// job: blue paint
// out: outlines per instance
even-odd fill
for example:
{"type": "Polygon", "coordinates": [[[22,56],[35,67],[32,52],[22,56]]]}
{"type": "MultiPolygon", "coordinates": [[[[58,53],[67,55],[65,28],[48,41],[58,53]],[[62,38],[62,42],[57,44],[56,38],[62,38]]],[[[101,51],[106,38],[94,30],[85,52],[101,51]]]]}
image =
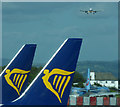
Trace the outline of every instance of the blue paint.
{"type": "MultiPolygon", "coordinates": [[[[62,103],[60,103],[60,102],[55,94],[48,89],[43,82],[42,77],[46,75],[42,72],[40,76],[38,77],[34,83],[29,89],[23,97],[15,102],[10,104],[17,105],[67,105],[67,103],[71,87],[74,74],[68,75],[72,77],[71,78],[63,94],[63,97],[61,99],[62,103]]],[[[81,45],[82,41],[82,39],[72,38],[71,38],[66,41],[66,42],[55,56],[47,66],[45,69],[48,69],[50,73],[53,69],[57,68],[70,72],[75,71],[78,58],[81,45]]],[[[53,81],[53,79],[55,75],[51,76],[49,80],[49,81],[52,85],[53,81]]],[[[62,76],[62,77],[64,76],[59,74],[58,76],[62,76]]],[[[60,91],[59,95],[61,93],[60,91]]],[[[55,90],[57,91],[56,88],[55,90]]],[[[54,86],[53,87],[54,89],[54,86]]]]}
{"type": "MultiPolygon", "coordinates": [[[[11,71],[16,68],[21,70],[30,71],[31,69],[32,64],[35,51],[36,47],[36,45],[34,44],[26,44],[20,52],[12,62],[7,68],[8,69],[11,71]]],[[[2,78],[2,82],[1,81],[0,83],[2,83],[2,102],[4,104],[12,101],[19,97],[19,96],[15,89],[9,85],[5,79],[6,71],[5,71],[0,78],[2,78]]],[[[27,77],[24,83],[21,91],[20,94],[24,91],[27,85],[27,77]]],[[[10,76],[10,79],[13,83],[13,80],[14,74],[13,74],[10,76]]],[[[28,72],[27,76],[28,78],[29,74],[28,72]]]]}

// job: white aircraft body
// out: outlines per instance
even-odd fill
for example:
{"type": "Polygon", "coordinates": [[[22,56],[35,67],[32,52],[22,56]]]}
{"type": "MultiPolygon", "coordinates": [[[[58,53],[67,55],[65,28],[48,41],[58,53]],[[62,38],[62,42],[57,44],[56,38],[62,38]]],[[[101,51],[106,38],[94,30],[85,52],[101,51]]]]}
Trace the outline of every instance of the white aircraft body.
{"type": "Polygon", "coordinates": [[[98,11],[92,9],[91,7],[89,10],[80,10],[80,12],[83,12],[88,14],[91,13],[96,14],[94,13],[100,12],[100,10],[96,10],[98,11]]]}

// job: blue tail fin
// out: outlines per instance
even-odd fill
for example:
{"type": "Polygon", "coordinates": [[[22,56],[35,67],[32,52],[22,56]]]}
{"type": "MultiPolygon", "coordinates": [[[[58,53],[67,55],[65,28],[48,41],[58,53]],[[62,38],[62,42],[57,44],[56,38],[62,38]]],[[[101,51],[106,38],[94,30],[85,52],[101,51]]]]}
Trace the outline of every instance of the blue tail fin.
{"type": "Polygon", "coordinates": [[[52,57],[41,71],[33,81],[30,85],[20,97],[11,104],[18,105],[67,105],[67,103],[71,87],[74,74],[79,54],[80,46],[81,48],[82,39],[72,38],[65,40],[64,42],[52,57]]]}
{"type": "Polygon", "coordinates": [[[23,46],[18,52],[15,56],[10,62],[7,66],[3,71],[0,76],[1,79],[2,77],[2,104],[7,103],[14,100],[20,96],[21,94],[25,89],[27,85],[26,82],[31,69],[32,64],[35,51],[36,47],[36,45],[34,44],[27,44],[23,46]]]}
{"type": "Polygon", "coordinates": [[[86,87],[87,93],[90,89],[90,69],[88,67],[88,72],[86,84],[86,87]]]}

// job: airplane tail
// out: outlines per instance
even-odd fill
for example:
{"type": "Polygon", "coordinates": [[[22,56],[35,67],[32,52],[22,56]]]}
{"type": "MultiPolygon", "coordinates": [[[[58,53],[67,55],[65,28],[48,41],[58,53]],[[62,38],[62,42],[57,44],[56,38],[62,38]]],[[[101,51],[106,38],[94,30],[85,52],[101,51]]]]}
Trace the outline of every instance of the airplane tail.
{"type": "Polygon", "coordinates": [[[14,100],[20,96],[21,94],[25,89],[27,85],[27,79],[29,75],[31,68],[32,64],[35,51],[36,47],[36,45],[34,44],[25,44],[27,45],[23,45],[23,46],[14,57],[6,67],[0,75],[0,77],[2,81],[1,84],[2,82],[2,104],[10,102],[14,100]]]}
{"type": "Polygon", "coordinates": [[[88,67],[88,72],[86,84],[86,87],[87,93],[90,89],[90,69],[88,67]]]}
{"type": "Polygon", "coordinates": [[[71,38],[64,41],[64,42],[44,67],[33,81],[21,96],[17,99],[12,102],[13,105],[67,105],[67,103],[71,87],[73,78],[75,72],[76,64],[78,59],[80,47],[81,47],[82,39],[75,38],[71,38]]]}

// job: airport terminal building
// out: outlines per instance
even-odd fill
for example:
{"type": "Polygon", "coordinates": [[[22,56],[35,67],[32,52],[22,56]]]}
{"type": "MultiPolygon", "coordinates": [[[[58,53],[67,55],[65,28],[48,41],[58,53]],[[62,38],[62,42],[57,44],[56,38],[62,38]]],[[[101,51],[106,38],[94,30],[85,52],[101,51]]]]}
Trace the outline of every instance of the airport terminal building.
{"type": "Polygon", "coordinates": [[[114,88],[118,89],[118,82],[117,78],[116,78],[111,74],[113,73],[105,72],[95,72],[91,71],[90,74],[90,81],[91,85],[94,85],[94,83],[97,83],[103,86],[110,87],[116,87],[114,88]]]}

